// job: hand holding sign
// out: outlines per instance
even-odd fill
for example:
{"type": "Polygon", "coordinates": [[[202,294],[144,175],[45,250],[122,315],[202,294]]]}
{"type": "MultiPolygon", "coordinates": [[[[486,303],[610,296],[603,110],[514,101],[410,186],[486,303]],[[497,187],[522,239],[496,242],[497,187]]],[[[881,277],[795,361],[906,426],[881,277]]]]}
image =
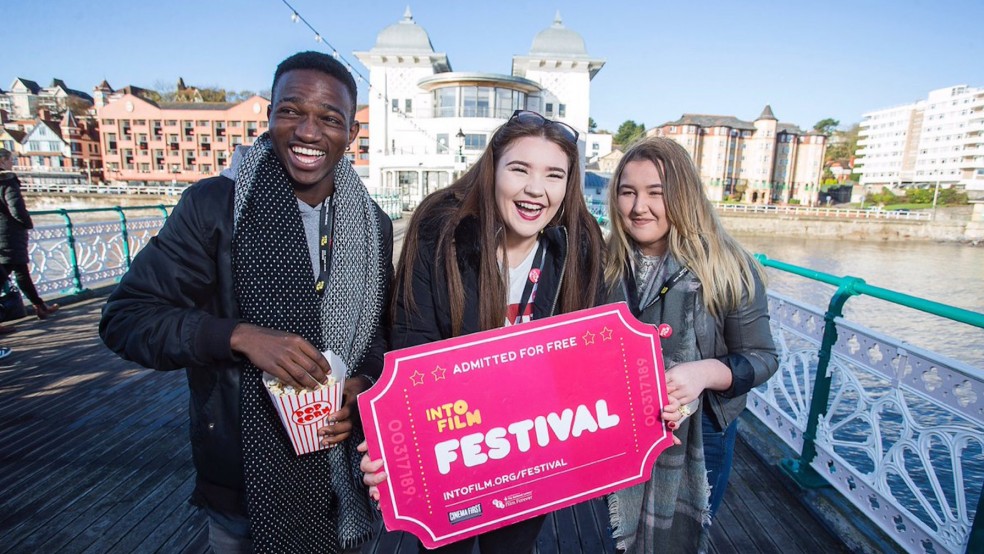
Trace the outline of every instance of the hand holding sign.
{"type": "Polygon", "coordinates": [[[596,497],[646,480],[657,455],[673,443],[662,417],[662,406],[668,402],[656,329],[635,320],[624,304],[616,304],[388,353],[382,379],[358,400],[372,459],[363,469],[375,470],[382,461],[388,478],[379,485],[381,506],[387,529],[412,531],[428,547],[440,546],[596,497]]]}

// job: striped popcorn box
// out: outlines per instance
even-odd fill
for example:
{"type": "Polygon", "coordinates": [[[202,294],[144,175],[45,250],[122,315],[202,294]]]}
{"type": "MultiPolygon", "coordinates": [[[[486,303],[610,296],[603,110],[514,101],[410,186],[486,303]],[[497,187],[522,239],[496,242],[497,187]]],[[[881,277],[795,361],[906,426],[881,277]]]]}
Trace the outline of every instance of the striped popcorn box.
{"type": "Polygon", "coordinates": [[[342,405],[344,386],[344,377],[347,370],[344,362],[330,351],[324,353],[332,368],[332,373],[327,384],[316,389],[297,390],[280,382],[277,378],[264,373],[264,383],[297,455],[301,455],[327,448],[321,444],[317,431],[328,423],[327,418],[331,413],[340,409],[342,405]]]}

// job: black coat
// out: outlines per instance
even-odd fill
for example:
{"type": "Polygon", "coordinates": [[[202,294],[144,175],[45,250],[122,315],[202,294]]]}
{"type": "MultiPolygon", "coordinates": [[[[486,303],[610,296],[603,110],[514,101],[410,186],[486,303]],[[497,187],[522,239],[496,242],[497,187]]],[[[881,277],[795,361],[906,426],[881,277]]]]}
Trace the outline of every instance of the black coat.
{"type": "MultiPolygon", "coordinates": [[[[157,370],[186,369],[190,392],[190,418],[192,451],[197,474],[195,498],[226,512],[244,513],[240,401],[240,372],[244,363],[229,348],[233,328],[240,322],[231,255],[233,224],[234,182],[224,176],[203,180],[186,190],[162,229],[137,256],[104,307],[99,332],[108,347],[126,359],[157,370]]],[[[379,378],[386,345],[382,324],[356,373],[379,378]]],[[[377,208],[385,248],[381,262],[387,265],[387,280],[392,276],[392,222],[377,208]]]]}
{"type": "Polygon", "coordinates": [[[0,263],[7,264],[28,264],[30,260],[28,252],[28,230],[33,228],[33,224],[21,193],[19,180],[13,172],[3,172],[0,176],[0,228],[0,263]]]}
{"type": "MultiPolygon", "coordinates": [[[[419,249],[412,272],[413,310],[409,307],[400,285],[395,289],[394,320],[390,335],[392,348],[396,349],[424,344],[453,337],[447,278],[443,263],[437,263],[437,243],[442,221],[424,221],[420,228],[419,249]]],[[[478,307],[479,289],[479,250],[478,223],[473,219],[465,219],[455,231],[455,242],[465,299],[461,334],[465,335],[481,330],[478,307]]],[[[546,242],[546,254],[544,268],[540,276],[536,301],[533,306],[533,319],[537,320],[557,314],[562,277],[568,254],[568,234],[565,227],[553,227],[545,230],[542,236],[546,242]]],[[[603,299],[603,290],[595,293],[595,306],[603,299]]]]}

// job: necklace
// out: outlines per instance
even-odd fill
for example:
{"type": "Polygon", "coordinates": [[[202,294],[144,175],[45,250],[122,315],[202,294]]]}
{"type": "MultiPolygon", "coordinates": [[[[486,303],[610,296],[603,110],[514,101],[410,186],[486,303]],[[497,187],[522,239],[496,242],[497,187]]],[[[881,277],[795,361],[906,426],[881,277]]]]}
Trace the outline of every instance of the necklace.
{"type": "Polygon", "coordinates": [[[666,258],[665,254],[661,256],[648,256],[636,250],[635,263],[636,261],[636,281],[641,288],[653,278],[658,275],[666,258]]]}

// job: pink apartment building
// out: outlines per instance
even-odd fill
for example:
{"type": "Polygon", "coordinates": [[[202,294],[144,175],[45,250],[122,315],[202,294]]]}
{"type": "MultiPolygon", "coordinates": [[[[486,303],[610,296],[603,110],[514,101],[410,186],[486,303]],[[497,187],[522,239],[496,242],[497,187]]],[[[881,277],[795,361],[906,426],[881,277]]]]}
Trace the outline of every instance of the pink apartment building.
{"type": "Polygon", "coordinates": [[[369,166],[369,108],[367,104],[358,109],[355,115],[355,119],[359,122],[360,126],[359,131],[356,137],[351,143],[346,151],[346,155],[354,166],[369,166]]]}
{"type": "Polygon", "coordinates": [[[268,128],[267,111],[270,101],[258,95],[237,103],[155,103],[132,94],[113,94],[103,106],[98,99],[96,109],[100,132],[104,180],[108,182],[157,183],[179,183],[190,184],[204,178],[214,176],[227,166],[237,145],[251,143],[268,128]]]}

